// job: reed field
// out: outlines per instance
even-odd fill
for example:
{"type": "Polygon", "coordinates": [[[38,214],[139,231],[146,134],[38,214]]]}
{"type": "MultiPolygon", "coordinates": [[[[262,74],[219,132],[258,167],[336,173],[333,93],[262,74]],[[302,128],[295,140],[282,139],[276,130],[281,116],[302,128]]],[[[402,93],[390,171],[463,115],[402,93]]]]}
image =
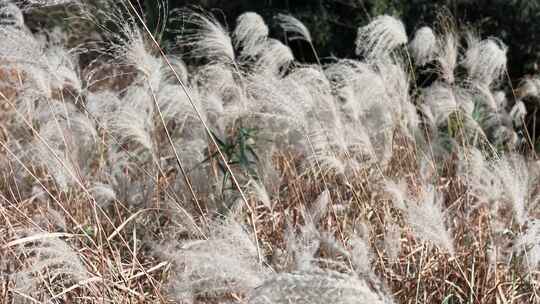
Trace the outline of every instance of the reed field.
{"type": "Polygon", "coordinates": [[[524,121],[540,101],[540,77],[529,76],[513,86],[508,75],[507,45],[497,37],[484,37],[441,14],[438,22],[409,33],[400,19],[389,15],[374,16],[369,23],[359,25],[356,40],[349,43],[357,56],[350,58],[320,58],[310,29],[294,16],[280,13],[268,21],[255,12],[243,12],[234,24],[225,25],[216,13],[191,6],[173,10],[161,5],[163,19],[151,26],[135,1],[73,2],[64,26],[31,31],[26,24],[24,6],[0,0],[0,303],[231,303],[264,304],[494,303],[499,304],[540,303],[540,165],[535,150],[537,134],[524,121]],[[302,44],[315,60],[314,64],[297,60],[290,47],[292,42],[302,44]],[[267,24],[274,21],[287,38],[276,37],[267,24]]]}

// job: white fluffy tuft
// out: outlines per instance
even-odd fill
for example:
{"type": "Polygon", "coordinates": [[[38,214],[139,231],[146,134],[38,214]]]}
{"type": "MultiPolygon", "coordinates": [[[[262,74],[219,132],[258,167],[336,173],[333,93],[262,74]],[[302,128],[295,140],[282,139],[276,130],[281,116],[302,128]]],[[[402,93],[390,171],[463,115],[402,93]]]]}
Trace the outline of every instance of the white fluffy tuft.
{"type": "Polygon", "coordinates": [[[367,25],[363,27],[359,28],[356,41],[356,54],[365,56],[368,60],[381,59],[388,57],[392,51],[398,47],[407,43],[408,39],[404,24],[399,20],[391,16],[383,15],[376,18],[367,25]]]}
{"type": "Polygon", "coordinates": [[[409,44],[409,48],[412,56],[418,66],[423,66],[429,62],[433,60],[437,52],[437,39],[433,31],[430,27],[425,26],[417,30],[413,39],[409,44]]]}

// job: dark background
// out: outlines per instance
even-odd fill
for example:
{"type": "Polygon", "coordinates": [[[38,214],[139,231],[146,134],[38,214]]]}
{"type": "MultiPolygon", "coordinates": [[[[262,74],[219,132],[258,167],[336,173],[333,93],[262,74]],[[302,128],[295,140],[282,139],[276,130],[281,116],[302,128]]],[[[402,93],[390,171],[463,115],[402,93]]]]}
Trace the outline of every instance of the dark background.
{"type": "MultiPolygon", "coordinates": [[[[460,28],[473,27],[483,38],[491,36],[498,37],[509,46],[509,72],[514,82],[525,75],[537,73],[537,64],[540,60],[540,0],[370,0],[168,0],[169,9],[190,5],[212,10],[221,22],[227,24],[229,29],[233,29],[237,15],[247,11],[254,11],[263,16],[272,29],[272,36],[282,39],[282,35],[272,18],[278,13],[290,13],[302,21],[310,29],[315,45],[323,60],[333,57],[354,57],[354,42],[358,27],[367,24],[371,17],[383,14],[390,14],[401,18],[405,24],[410,37],[417,28],[426,25],[433,26],[440,14],[453,17],[460,28]]],[[[132,0],[140,2],[151,24],[158,14],[158,0],[132,0]]],[[[301,61],[312,62],[314,59],[302,41],[296,41],[291,45],[297,58],[301,61]]]]}

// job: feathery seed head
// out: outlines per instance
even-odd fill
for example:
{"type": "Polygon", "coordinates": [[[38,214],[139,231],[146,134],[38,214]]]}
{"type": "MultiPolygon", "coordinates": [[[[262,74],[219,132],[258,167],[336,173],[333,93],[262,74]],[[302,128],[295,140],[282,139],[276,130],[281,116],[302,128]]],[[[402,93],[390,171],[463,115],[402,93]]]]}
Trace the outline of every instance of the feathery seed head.
{"type": "Polygon", "coordinates": [[[409,48],[411,52],[411,54],[418,66],[423,66],[432,60],[433,60],[437,52],[437,39],[435,35],[430,27],[425,26],[417,30],[413,39],[409,44],[409,48]]]}
{"type": "Polygon", "coordinates": [[[439,66],[439,73],[442,79],[448,84],[453,84],[455,80],[455,75],[454,75],[457,64],[459,52],[459,40],[457,36],[453,31],[449,31],[442,37],[437,40],[436,55],[436,60],[439,66]]]}
{"type": "Polygon", "coordinates": [[[409,199],[407,185],[405,180],[400,180],[399,182],[389,181],[385,182],[385,190],[392,198],[393,203],[395,207],[401,210],[406,210],[406,204],[409,199]]]}
{"type": "Polygon", "coordinates": [[[316,225],[326,214],[330,205],[331,199],[330,194],[328,190],[324,190],[318,197],[315,201],[312,206],[310,206],[308,214],[309,216],[309,221],[316,225]]]}
{"type": "Polygon", "coordinates": [[[467,155],[467,160],[462,171],[466,178],[468,185],[471,189],[481,200],[486,201],[492,204],[491,211],[495,218],[498,216],[497,211],[499,205],[504,204],[513,208],[516,220],[521,225],[527,222],[528,217],[527,210],[531,201],[534,201],[538,195],[534,193],[534,176],[530,171],[535,170],[534,166],[529,168],[528,163],[523,157],[515,154],[505,155],[499,159],[487,161],[484,157],[478,150],[474,150],[467,155]]]}
{"type": "Polygon", "coordinates": [[[516,94],[518,98],[532,97],[536,97],[536,98],[540,97],[540,78],[536,77],[528,77],[521,81],[519,88],[517,90],[516,94]]]}
{"type": "Polygon", "coordinates": [[[469,38],[469,47],[466,52],[465,57],[464,64],[468,71],[472,81],[483,85],[490,86],[493,82],[498,80],[502,77],[506,70],[507,58],[507,47],[500,40],[493,38],[480,41],[473,37],[474,38],[469,38]]]}
{"type": "Polygon", "coordinates": [[[16,5],[10,1],[4,1],[0,7],[0,16],[2,16],[2,25],[10,24],[9,25],[19,29],[24,29],[25,27],[24,17],[22,12],[20,8],[16,5]]]}
{"type": "Polygon", "coordinates": [[[83,86],[79,76],[78,63],[67,50],[59,46],[49,46],[45,52],[44,57],[44,61],[47,66],[47,71],[50,75],[50,86],[55,89],[60,89],[67,87],[74,89],[77,92],[82,92],[83,86]]]}
{"type": "Polygon", "coordinates": [[[181,22],[184,28],[174,31],[180,35],[177,39],[179,45],[184,46],[189,48],[188,55],[194,58],[206,58],[212,61],[227,63],[235,63],[235,53],[231,39],[226,29],[218,22],[214,16],[208,13],[198,12],[186,9],[173,11],[174,17],[170,19],[181,22]]]}
{"type": "Polygon", "coordinates": [[[110,185],[98,182],[97,182],[93,184],[93,185],[89,190],[89,191],[93,196],[95,200],[98,204],[100,207],[104,208],[112,201],[116,200],[116,193],[112,187],[110,185]]]}
{"type": "Polygon", "coordinates": [[[278,14],[276,18],[280,25],[286,33],[291,34],[287,38],[290,40],[304,40],[312,44],[312,37],[309,31],[305,25],[301,21],[294,17],[290,15],[278,14]]]}
{"type": "Polygon", "coordinates": [[[128,41],[129,45],[125,45],[125,54],[118,54],[121,56],[125,56],[126,63],[130,66],[135,67],[156,91],[159,88],[161,80],[161,73],[162,61],[158,58],[154,57],[147,49],[147,45],[141,32],[135,28],[130,34],[130,38],[128,41]]]}
{"type": "Polygon", "coordinates": [[[508,104],[508,100],[504,91],[500,90],[502,91],[496,91],[494,94],[494,98],[497,109],[502,109],[506,108],[507,104],[508,104]]]}
{"type": "Polygon", "coordinates": [[[518,101],[512,108],[509,114],[513,121],[516,126],[521,126],[524,122],[525,117],[527,114],[527,110],[523,101],[518,101]]]}
{"type": "Polygon", "coordinates": [[[443,199],[442,195],[436,192],[434,186],[428,185],[423,187],[423,192],[419,203],[410,202],[407,206],[407,218],[411,226],[416,237],[422,240],[431,242],[436,245],[447,250],[450,254],[454,255],[455,251],[451,235],[446,228],[444,224],[445,220],[444,212],[441,210],[443,199]]]}
{"type": "Polygon", "coordinates": [[[350,257],[351,255],[351,260],[354,265],[356,273],[364,275],[368,275],[372,273],[371,263],[373,259],[369,244],[365,239],[359,236],[354,236],[349,242],[352,247],[350,257]]]}
{"type": "Polygon", "coordinates": [[[422,98],[424,102],[424,106],[427,107],[434,116],[435,122],[438,125],[442,125],[447,122],[449,116],[457,111],[468,116],[471,114],[474,108],[474,104],[468,91],[459,88],[453,87],[441,82],[437,82],[422,91],[422,98]]]}
{"type": "Polygon", "coordinates": [[[251,192],[254,197],[259,201],[263,203],[264,206],[271,210],[273,210],[273,206],[269,195],[264,185],[261,183],[254,181],[250,181],[249,183],[251,192]]]}
{"type": "Polygon", "coordinates": [[[401,227],[394,223],[392,223],[386,227],[386,232],[384,240],[384,244],[385,250],[389,258],[393,261],[397,261],[399,254],[401,250],[401,227]]]}
{"type": "MultiPolygon", "coordinates": [[[[78,170],[76,164],[70,154],[75,152],[72,140],[69,146],[66,146],[65,138],[70,131],[64,122],[60,124],[54,119],[52,119],[40,128],[39,137],[34,140],[33,146],[36,152],[33,156],[35,160],[36,164],[46,167],[49,173],[53,177],[61,191],[67,190],[68,186],[72,185],[78,177],[77,174],[78,170]]],[[[68,138],[73,139],[73,135],[68,138]]]]}
{"type": "Polygon", "coordinates": [[[527,225],[528,226],[525,232],[520,235],[517,242],[514,247],[515,252],[524,252],[525,254],[523,261],[526,267],[526,268],[535,269],[539,266],[540,262],[540,220],[536,219],[529,222],[527,225]]]}
{"type": "Polygon", "coordinates": [[[293,54],[290,48],[282,43],[278,40],[274,39],[267,39],[261,48],[258,55],[258,59],[256,63],[259,72],[263,74],[278,75],[282,74],[289,66],[294,60],[293,54]]]}
{"type": "Polygon", "coordinates": [[[257,54],[261,46],[267,38],[269,34],[269,30],[263,18],[259,14],[252,12],[245,12],[237,18],[237,24],[234,31],[233,38],[234,36],[235,47],[242,47],[241,55],[251,57],[257,54]]]}
{"type": "Polygon", "coordinates": [[[344,274],[332,271],[314,270],[316,271],[286,273],[276,274],[266,281],[260,286],[253,290],[247,303],[252,304],[299,303],[323,304],[324,303],[344,303],[342,304],[357,303],[389,304],[394,302],[389,297],[374,290],[370,286],[366,281],[362,280],[351,274],[344,274]]]}
{"type": "Polygon", "coordinates": [[[78,0],[27,0],[25,1],[21,1],[22,3],[22,8],[26,10],[30,10],[30,9],[47,7],[52,6],[56,6],[73,4],[78,2],[78,0]]]}
{"type": "Polygon", "coordinates": [[[123,98],[124,103],[120,105],[117,111],[111,117],[109,123],[112,130],[125,141],[132,141],[138,143],[149,151],[153,151],[154,144],[152,139],[151,132],[154,127],[153,119],[154,107],[151,101],[151,97],[146,89],[136,86],[131,86],[123,98]]]}
{"type": "Polygon", "coordinates": [[[28,241],[19,246],[18,251],[26,256],[26,267],[15,275],[15,288],[18,292],[16,294],[24,294],[36,297],[51,297],[55,294],[47,294],[54,288],[66,288],[66,286],[76,284],[90,277],[77,252],[61,239],[51,234],[29,230],[25,231],[28,241]],[[47,284],[50,288],[42,288],[43,284],[47,284]]]}
{"type": "Polygon", "coordinates": [[[188,300],[193,297],[200,296],[222,296],[230,292],[241,293],[246,293],[262,283],[266,275],[265,269],[259,264],[257,256],[257,249],[251,238],[239,224],[227,218],[227,220],[210,224],[210,236],[208,240],[197,240],[184,242],[180,249],[165,250],[164,255],[174,260],[178,278],[172,281],[173,290],[183,300],[188,300]]]}
{"type": "Polygon", "coordinates": [[[29,31],[12,27],[0,27],[0,39],[5,42],[0,47],[0,56],[2,59],[2,65],[21,67],[24,70],[30,67],[37,69],[44,69],[47,67],[43,62],[44,47],[29,31]]]}
{"type": "Polygon", "coordinates": [[[443,197],[435,190],[434,186],[426,184],[422,185],[422,191],[418,198],[407,194],[407,186],[404,180],[398,184],[391,182],[387,182],[386,187],[386,191],[392,195],[395,206],[404,212],[407,220],[413,229],[414,234],[418,239],[431,242],[437,246],[446,249],[452,254],[454,254],[454,248],[451,236],[444,225],[445,213],[441,210],[443,197]]]}
{"type": "Polygon", "coordinates": [[[357,55],[362,55],[369,60],[380,59],[384,59],[388,57],[393,50],[401,45],[406,44],[408,40],[404,24],[399,20],[394,17],[385,15],[376,18],[367,25],[358,29],[358,32],[356,40],[356,51],[357,55]]]}

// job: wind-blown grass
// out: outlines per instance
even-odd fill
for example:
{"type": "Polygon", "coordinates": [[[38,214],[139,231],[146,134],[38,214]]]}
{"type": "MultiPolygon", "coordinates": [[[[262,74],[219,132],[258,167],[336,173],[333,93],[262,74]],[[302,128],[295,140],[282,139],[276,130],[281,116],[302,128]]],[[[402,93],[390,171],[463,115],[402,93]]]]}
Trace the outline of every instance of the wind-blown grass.
{"type": "Polygon", "coordinates": [[[5,43],[0,46],[0,104],[5,111],[0,116],[0,248],[0,302],[110,303],[429,303],[472,302],[476,303],[539,302],[538,165],[527,145],[523,127],[531,100],[538,96],[536,77],[525,80],[515,94],[505,91],[506,46],[495,38],[469,38],[463,53],[459,45],[461,32],[456,28],[423,27],[409,38],[400,19],[384,15],[359,28],[357,40],[350,43],[360,58],[319,59],[309,29],[293,16],[280,15],[275,19],[288,38],[307,41],[317,57],[317,65],[297,61],[287,43],[274,37],[262,16],[252,12],[242,14],[231,31],[210,13],[186,8],[172,13],[167,31],[177,44],[159,46],[127,2],[109,3],[110,10],[94,11],[83,3],[82,18],[95,22],[98,39],[89,45],[68,47],[59,31],[46,40],[26,29],[20,9],[10,4],[6,8],[14,19],[0,27],[5,43]],[[436,81],[418,84],[415,73],[432,66],[436,81]],[[89,66],[79,67],[78,56],[90,52],[96,56],[89,66]]]}

